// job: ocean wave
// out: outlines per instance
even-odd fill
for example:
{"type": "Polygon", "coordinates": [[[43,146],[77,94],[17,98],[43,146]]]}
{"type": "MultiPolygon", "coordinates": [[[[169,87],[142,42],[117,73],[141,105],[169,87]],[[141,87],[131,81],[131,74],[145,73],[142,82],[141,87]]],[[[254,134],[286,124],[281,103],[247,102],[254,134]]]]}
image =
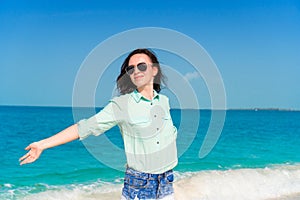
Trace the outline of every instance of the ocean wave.
{"type": "Polygon", "coordinates": [[[114,183],[106,182],[99,180],[95,182],[87,183],[80,183],[64,185],[50,185],[42,183],[39,183],[32,186],[25,186],[17,187],[14,185],[7,183],[0,185],[0,199],[3,200],[50,200],[89,200],[102,199],[106,200],[115,199],[120,199],[121,190],[122,186],[120,179],[116,179],[114,183]]]}
{"type": "MultiPolygon", "coordinates": [[[[283,165],[271,166],[264,168],[251,168],[224,170],[208,170],[196,172],[175,172],[176,180],[174,185],[175,193],[175,198],[181,200],[230,200],[241,199],[245,200],[294,199],[300,196],[300,163],[293,165],[283,165]]],[[[112,183],[100,181],[89,183],[85,183],[56,186],[43,184],[39,184],[30,187],[26,186],[21,187],[17,187],[9,183],[1,185],[1,190],[6,192],[5,194],[1,192],[0,199],[46,200],[94,200],[99,199],[103,200],[120,199],[122,185],[122,181],[119,179],[112,183]],[[41,192],[36,191],[41,190],[41,192]]]]}
{"type": "Polygon", "coordinates": [[[293,199],[300,194],[300,165],[280,165],[263,168],[252,168],[228,170],[211,170],[185,174],[183,173],[184,178],[182,178],[175,183],[175,194],[177,199],[183,200],[187,199],[192,200],[225,200],[229,199],[232,200],[236,199],[251,200],[280,199],[289,199],[290,196],[293,199]]]}

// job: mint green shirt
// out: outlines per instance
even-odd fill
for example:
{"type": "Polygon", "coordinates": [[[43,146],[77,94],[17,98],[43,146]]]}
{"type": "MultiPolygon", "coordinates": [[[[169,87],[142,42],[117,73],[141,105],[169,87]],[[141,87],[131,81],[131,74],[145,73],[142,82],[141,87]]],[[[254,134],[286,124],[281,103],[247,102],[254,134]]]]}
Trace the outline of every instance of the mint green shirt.
{"type": "Polygon", "coordinates": [[[100,112],[90,118],[79,121],[78,124],[79,136],[81,140],[91,135],[98,136],[116,125],[119,126],[124,142],[124,147],[128,166],[136,170],[149,173],[162,173],[173,168],[177,165],[177,151],[176,144],[177,130],[172,121],[170,113],[169,99],[164,95],[159,94],[154,91],[154,96],[152,100],[149,100],[144,97],[136,90],[134,92],[113,98],[100,112]]]}

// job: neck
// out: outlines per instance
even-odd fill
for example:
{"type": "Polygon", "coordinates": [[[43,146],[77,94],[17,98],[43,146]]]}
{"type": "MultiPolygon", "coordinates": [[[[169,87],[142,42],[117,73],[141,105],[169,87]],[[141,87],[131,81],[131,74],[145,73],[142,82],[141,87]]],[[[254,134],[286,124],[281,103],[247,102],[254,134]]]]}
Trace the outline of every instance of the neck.
{"type": "Polygon", "coordinates": [[[140,94],[141,94],[146,98],[150,100],[154,99],[153,98],[153,94],[154,96],[153,91],[153,85],[149,86],[150,85],[146,86],[145,86],[137,89],[140,94]]]}

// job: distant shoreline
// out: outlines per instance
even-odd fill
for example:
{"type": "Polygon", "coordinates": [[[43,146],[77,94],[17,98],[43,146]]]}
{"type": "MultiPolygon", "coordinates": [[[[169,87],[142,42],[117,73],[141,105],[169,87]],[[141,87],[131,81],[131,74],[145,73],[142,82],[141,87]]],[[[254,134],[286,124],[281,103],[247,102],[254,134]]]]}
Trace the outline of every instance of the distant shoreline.
{"type": "MultiPolygon", "coordinates": [[[[104,108],[100,106],[94,107],[84,106],[80,107],[64,106],[59,106],[51,105],[53,106],[41,105],[0,105],[0,107],[22,107],[43,108],[58,108],[83,109],[94,108],[99,109],[104,108]]],[[[300,109],[284,108],[260,108],[256,107],[258,108],[227,108],[225,111],[284,111],[295,112],[299,112],[300,110],[300,109]]],[[[189,108],[172,108],[170,109],[177,110],[197,110],[199,109],[189,108]]],[[[219,111],[217,110],[223,111],[225,109],[218,109],[204,108],[200,108],[200,110],[214,110],[219,111]]]]}
{"type": "Polygon", "coordinates": [[[227,110],[242,110],[257,111],[300,111],[300,110],[296,109],[286,108],[232,108],[227,110]]]}

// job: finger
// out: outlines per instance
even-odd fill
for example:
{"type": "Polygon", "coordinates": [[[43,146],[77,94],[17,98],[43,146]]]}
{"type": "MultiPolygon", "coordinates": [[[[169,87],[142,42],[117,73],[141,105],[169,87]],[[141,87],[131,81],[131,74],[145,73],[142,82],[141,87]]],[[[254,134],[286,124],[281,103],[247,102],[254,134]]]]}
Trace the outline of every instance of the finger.
{"type": "Polygon", "coordinates": [[[29,160],[27,157],[26,159],[21,162],[20,165],[21,165],[29,163],[28,159],[29,160]]]}
{"type": "Polygon", "coordinates": [[[31,149],[31,144],[29,145],[24,149],[27,150],[31,149]]]}
{"type": "Polygon", "coordinates": [[[31,163],[35,160],[32,156],[29,155],[29,156],[20,163],[20,165],[31,163]]]}
{"type": "Polygon", "coordinates": [[[18,160],[21,161],[25,159],[30,156],[30,153],[28,153],[26,154],[22,157],[18,160]]]}
{"type": "Polygon", "coordinates": [[[26,164],[27,163],[26,160],[27,159],[23,160],[24,161],[20,162],[20,165],[26,164]]]}

